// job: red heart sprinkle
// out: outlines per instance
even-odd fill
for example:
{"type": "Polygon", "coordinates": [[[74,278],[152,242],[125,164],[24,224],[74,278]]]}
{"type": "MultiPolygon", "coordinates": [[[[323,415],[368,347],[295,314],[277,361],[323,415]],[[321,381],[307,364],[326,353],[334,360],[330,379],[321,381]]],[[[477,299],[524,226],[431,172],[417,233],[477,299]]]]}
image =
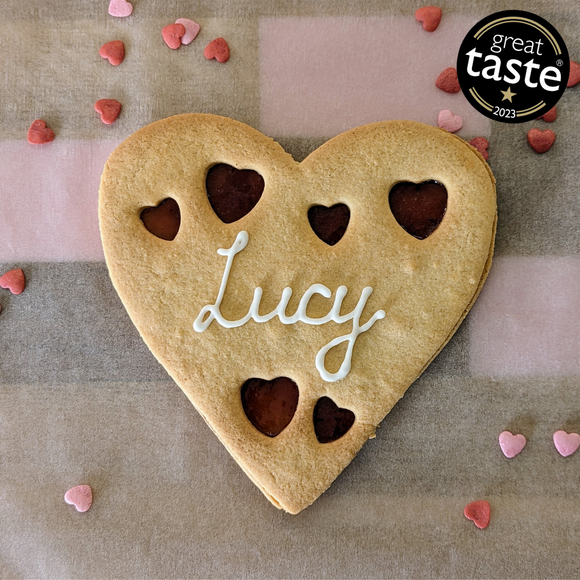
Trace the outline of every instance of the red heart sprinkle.
{"type": "Polygon", "coordinates": [[[48,143],[54,140],[55,136],[54,131],[47,127],[46,122],[40,119],[34,121],[30,127],[28,133],[28,142],[32,144],[43,144],[48,143]]]}
{"type": "Polygon", "coordinates": [[[570,60],[570,71],[569,78],[567,82],[567,88],[573,87],[580,82],[580,64],[570,60]]]}
{"type": "Polygon", "coordinates": [[[487,150],[489,146],[489,143],[487,139],[482,137],[476,137],[469,142],[483,157],[487,161],[489,157],[489,154],[487,150]]]}
{"type": "Polygon", "coordinates": [[[436,30],[441,20],[442,14],[441,8],[433,6],[427,6],[418,9],[415,13],[415,19],[422,23],[423,29],[428,32],[432,32],[436,30]]]}
{"type": "Polygon", "coordinates": [[[538,119],[542,119],[546,122],[550,123],[554,121],[557,117],[557,111],[555,106],[548,111],[538,118],[538,119]]]}
{"type": "Polygon", "coordinates": [[[530,145],[537,153],[545,153],[551,148],[554,143],[556,136],[554,132],[548,129],[543,131],[533,127],[528,133],[527,138],[530,145]]]}
{"type": "Polygon", "coordinates": [[[204,56],[210,60],[214,58],[220,63],[224,63],[228,61],[230,57],[230,53],[229,48],[227,42],[221,37],[214,40],[208,44],[204,50],[204,56]]]}
{"type": "Polygon", "coordinates": [[[25,277],[23,271],[20,269],[14,269],[7,272],[0,277],[0,287],[10,289],[11,293],[16,295],[20,294],[24,291],[25,287],[25,277]]]}
{"type": "Polygon", "coordinates": [[[103,123],[108,124],[112,124],[118,117],[120,113],[122,107],[121,103],[115,100],[109,99],[101,99],[96,102],[94,107],[97,112],[101,114],[101,119],[103,123]]]}
{"type": "Polygon", "coordinates": [[[99,53],[102,58],[108,59],[113,66],[117,66],[123,62],[125,54],[125,50],[124,43],[119,40],[111,41],[105,44],[99,49],[99,53]]]}
{"type": "Polygon", "coordinates": [[[452,67],[444,69],[437,78],[435,83],[438,88],[448,93],[457,93],[461,90],[458,78],[456,69],[452,67]]]}
{"type": "Polygon", "coordinates": [[[464,512],[465,517],[473,521],[476,526],[481,529],[485,529],[489,525],[491,512],[490,505],[486,500],[479,500],[469,504],[465,507],[464,512]]]}
{"type": "Polygon", "coordinates": [[[165,26],[162,30],[162,35],[165,42],[171,49],[178,49],[181,45],[181,38],[185,35],[186,31],[185,27],[182,24],[176,23],[165,26]]]}

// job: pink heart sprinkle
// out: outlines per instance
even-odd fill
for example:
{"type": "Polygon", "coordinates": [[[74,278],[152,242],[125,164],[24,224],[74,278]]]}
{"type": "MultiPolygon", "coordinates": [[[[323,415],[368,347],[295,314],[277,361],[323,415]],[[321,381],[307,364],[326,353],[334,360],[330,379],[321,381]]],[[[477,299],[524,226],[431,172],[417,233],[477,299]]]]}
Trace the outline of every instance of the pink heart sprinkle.
{"type": "Polygon", "coordinates": [[[580,435],[576,433],[568,433],[562,430],[560,430],[554,433],[553,438],[554,444],[558,452],[564,457],[572,455],[580,446],[580,435]]]}
{"type": "Polygon", "coordinates": [[[186,45],[192,42],[197,36],[200,31],[200,25],[193,21],[188,19],[183,18],[178,20],[174,23],[183,25],[186,31],[184,36],[181,39],[181,43],[186,45]]]}
{"type": "Polygon", "coordinates": [[[14,269],[7,272],[0,277],[0,287],[9,289],[15,295],[21,294],[25,288],[25,277],[23,271],[20,269],[14,269]]]}
{"type": "Polygon", "coordinates": [[[450,110],[441,110],[438,116],[438,126],[443,129],[451,133],[454,133],[460,130],[463,126],[463,122],[462,118],[458,115],[454,115],[450,110]]]}
{"type": "Polygon", "coordinates": [[[520,434],[513,435],[510,431],[504,431],[499,436],[499,444],[504,455],[508,458],[512,458],[519,454],[522,451],[526,444],[526,438],[520,434]]]}
{"type": "Polygon", "coordinates": [[[68,490],[65,494],[64,499],[67,504],[74,505],[79,512],[86,512],[91,507],[92,501],[92,488],[88,485],[78,485],[68,490]]]}
{"type": "Polygon", "coordinates": [[[127,0],[111,0],[110,2],[108,11],[111,16],[118,17],[126,17],[131,15],[133,11],[133,7],[131,3],[127,2],[127,0]]]}

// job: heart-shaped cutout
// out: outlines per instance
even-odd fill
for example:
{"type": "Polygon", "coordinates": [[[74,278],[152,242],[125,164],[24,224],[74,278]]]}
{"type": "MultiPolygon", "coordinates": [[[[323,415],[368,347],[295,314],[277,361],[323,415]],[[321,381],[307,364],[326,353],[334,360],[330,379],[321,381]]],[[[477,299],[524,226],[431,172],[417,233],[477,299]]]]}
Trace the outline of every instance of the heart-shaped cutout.
{"type": "Polygon", "coordinates": [[[490,504],[484,500],[478,500],[467,505],[464,510],[465,517],[474,522],[475,526],[481,529],[485,529],[489,525],[491,514],[490,504]]]}
{"type": "Polygon", "coordinates": [[[84,512],[88,511],[92,504],[93,496],[91,487],[88,485],[78,485],[68,490],[65,494],[64,499],[67,504],[74,505],[79,512],[84,512]]]}
{"type": "Polygon", "coordinates": [[[308,211],[308,216],[309,222],[313,230],[319,238],[327,244],[332,246],[342,239],[347,229],[350,218],[350,209],[344,204],[337,204],[330,207],[317,205],[311,207],[308,211]]]}
{"type": "Polygon", "coordinates": [[[99,202],[100,225],[105,256],[115,288],[147,345],[191,400],[223,444],[271,502],[295,514],[313,502],[348,465],[403,393],[449,340],[477,297],[490,267],[496,220],[495,188],[488,164],[464,141],[437,128],[410,121],[389,121],[360,127],[335,137],[299,164],[270,138],[241,123],[212,115],[182,115],[156,122],[132,135],[111,154],[102,177],[99,202]],[[283,376],[292,379],[300,389],[295,415],[277,437],[264,436],[248,419],[241,401],[240,388],[249,377],[270,379],[283,376]],[[389,191],[399,182],[419,183],[435,179],[448,189],[447,211],[434,234],[420,241],[407,233],[394,219],[389,206],[389,191]],[[258,173],[266,184],[257,203],[239,222],[224,223],[208,202],[208,170],[218,164],[258,173]],[[351,210],[348,234],[332,248],[314,236],[306,214],[313,204],[331,207],[338,199],[351,210]],[[326,445],[318,442],[312,416],[317,402],[325,396],[357,416],[346,435],[326,445]],[[163,243],[145,230],[140,214],[143,208],[157,206],[165,197],[178,200],[182,223],[173,242],[163,243]]]}
{"type": "Polygon", "coordinates": [[[460,92],[461,88],[458,80],[457,71],[454,67],[450,67],[443,70],[437,78],[435,83],[437,87],[445,92],[454,94],[460,92]]]}
{"type": "Polygon", "coordinates": [[[314,427],[317,440],[322,444],[334,442],[344,436],[350,429],[354,423],[355,419],[354,413],[348,409],[340,408],[328,397],[323,397],[317,401],[314,409],[313,416],[314,427]]]}
{"type": "Polygon", "coordinates": [[[389,204],[393,215],[404,230],[414,237],[421,240],[428,238],[439,226],[446,212],[448,195],[445,186],[435,181],[431,180],[421,183],[401,182],[393,186],[389,194],[389,204]]]}
{"type": "Polygon", "coordinates": [[[183,19],[177,19],[175,23],[183,25],[185,29],[185,34],[181,38],[181,43],[187,45],[189,44],[196,38],[200,31],[200,25],[197,23],[189,19],[181,18],[183,19]]]}
{"type": "Polygon", "coordinates": [[[28,142],[32,144],[45,144],[51,142],[55,139],[55,134],[53,130],[47,127],[46,121],[38,119],[33,122],[30,127],[28,133],[28,142]]]}
{"type": "Polygon", "coordinates": [[[230,57],[230,53],[228,43],[221,37],[214,40],[208,44],[204,50],[204,55],[208,60],[215,59],[220,63],[224,63],[228,61],[230,57]]]}
{"type": "Polygon", "coordinates": [[[423,28],[425,31],[432,32],[436,30],[440,23],[442,15],[442,11],[441,8],[434,6],[426,6],[416,10],[415,15],[416,20],[422,23],[423,28]]]}
{"type": "Polygon", "coordinates": [[[295,382],[286,377],[279,377],[270,381],[256,378],[250,379],[243,384],[241,391],[242,406],[247,417],[257,430],[269,437],[276,437],[289,425],[296,411],[299,397],[299,390],[295,382]]]}
{"type": "Polygon", "coordinates": [[[126,0],[110,0],[108,11],[111,16],[118,17],[127,17],[131,15],[133,11],[133,5],[126,0]]]}
{"type": "Polygon", "coordinates": [[[112,66],[117,66],[123,62],[125,55],[125,47],[123,42],[119,40],[107,42],[99,49],[99,53],[101,57],[108,60],[112,66]]]}
{"type": "Polygon", "coordinates": [[[567,457],[575,453],[580,446],[580,435],[576,433],[568,433],[562,430],[556,431],[553,436],[553,441],[558,453],[564,457],[567,457]]]}
{"type": "Polygon", "coordinates": [[[533,128],[528,132],[527,137],[529,143],[533,150],[541,154],[550,150],[555,141],[556,135],[552,130],[548,129],[542,131],[536,128],[533,128]]]}
{"type": "Polygon", "coordinates": [[[512,458],[518,455],[522,451],[526,444],[526,438],[520,434],[515,434],[515,435],[508,431],[505,431],[499,434],[499,444],[502,451],[507,458],[512,458]]]}
{"type": "Polygon", "coordinates": [[[184,37],[186,33],[185,25],[178,23],[174,23],[164,27],[162,30],[162,35],[163,39],[169,48],[173,49],[177,49],[181,46],[182,42],[182,37],[184,37]]]}
{"type": "Polygon", "coordinates": [[[221,163],[213,166],[209,169],[206,179],[206,189],[209,202],[215,213],[223,222],[228,224],[237,221],[251,212],[261,198],[265,185],[263,177],[256,171],[249,169],[237,169],[230,165],[221,163]]]}
{"type": "Polygon", "coordinates": [[[121,111],[122,106],[120,102],[112,99],[101,99],[96,102],[94,107],[96,112],[100,113],[102,122],[106,124],[112,124],[118,117],[121,111]]]}
{"type": "Polygon", "coordinates": [[[24,291],[25,287],[25,275],[21,269],[13,269],[3,274],[0,278],[0,287],[10,290],[12,294],[19,295],[24,291]]]}
{"type": "Polygon", "coordinates": [[[179,206],[175,200],[171,198],[167,198],[155,207],[149,207],[142,210],[140,214],[141,219],[146,229],[155,236],[161,239],[168,241],[174,240],[179,230],[181,222],[181,215],[179,206]]]}

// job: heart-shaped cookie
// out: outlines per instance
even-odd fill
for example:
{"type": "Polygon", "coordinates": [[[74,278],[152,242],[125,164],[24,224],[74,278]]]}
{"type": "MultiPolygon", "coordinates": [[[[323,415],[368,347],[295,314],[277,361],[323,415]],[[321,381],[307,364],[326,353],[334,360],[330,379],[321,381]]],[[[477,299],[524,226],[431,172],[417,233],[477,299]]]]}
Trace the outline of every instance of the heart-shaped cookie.
{"type": "Polygon", "coordinates": [[[112,281],[142,337],[250,478],[275,505],[295,514],[313,502],[346,467],[404,392],[449,340],[473,303],[490,268],[496,221],[495,182],[486,163],[466,142],[438,128],[409,121],[388,121],[360,127],[335,137],[298,164],[273,140],[242,123],[212,115],[179,115],[149,125],[128,138],[110,155],[101,180],[99,210],[102,239],[112,281]],[[389,191],[400,182],[419,184],[435,182],[447,189],[446,211],[437,227],[422,240],[410,234],[399,224],[390,207],[389,191]],[[219,164],[255,172],[264,180],[263,192],[249,211],[227,224],[215,212],[208,196],[208,173],[219,164]],[[330,207],[344,203],[351,213],[345,233],[336,245],[327,244],[312,230],[308,214],[312,206],[330,207]],[[141,213],[170,198],[179,206],[180,223],[173,241],[162,239],[146,228],[141,213]],[[286,414],[290,421],[276,434],[260,431],[264,416],[247,405],[262,400],[267,413],[286,408],[294,400],[272,385],[281,377],[293,382],[299,391],[295,410],[286,414]],[[243,386],[257,379],[248,398],[243,386]],[[323,443],[317,437],[316,418],[325,438],[323,443]],[[327,397],[332,402],[321,409],[319,402],[327,397]]]}

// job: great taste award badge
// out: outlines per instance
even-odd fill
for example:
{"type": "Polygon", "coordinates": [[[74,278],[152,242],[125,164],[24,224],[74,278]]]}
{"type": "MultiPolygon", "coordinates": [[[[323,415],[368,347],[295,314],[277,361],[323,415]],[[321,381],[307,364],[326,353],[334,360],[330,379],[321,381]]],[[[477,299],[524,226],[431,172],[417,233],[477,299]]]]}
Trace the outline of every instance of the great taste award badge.
{"type": "Polygon", "coordinates": [[[490,119],[507,123],[521,123],[535,119],[547,112],[556,104],[564,92],[569,75],[570,61],[566,45],[558,32],[550,23],[534,14],[525,11],[509,10],[492,14],[476,24],[465,37],[460,48],[457,61],[458,78],[462,91],[473,107],[490,119]]]}

